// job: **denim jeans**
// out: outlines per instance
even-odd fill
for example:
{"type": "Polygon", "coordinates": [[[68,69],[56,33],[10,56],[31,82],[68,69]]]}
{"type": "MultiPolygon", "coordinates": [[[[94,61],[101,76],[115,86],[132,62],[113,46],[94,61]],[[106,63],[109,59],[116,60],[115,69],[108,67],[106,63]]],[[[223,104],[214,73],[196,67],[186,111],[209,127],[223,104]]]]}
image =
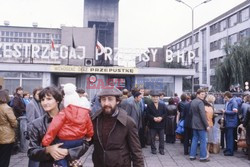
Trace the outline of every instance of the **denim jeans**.
{"type": "MultiPolygon", "coordinates": [[[[79,139],[77,140],[56,140],[56,143],[62,143],[64,144],[60,147],[63,148],[68,148],[66,149],[77,147],[82,145],[83,143],[83,139],[79,139]]],[[[63,167],[68,167],[68,163],[66,159],[65,158],[57,161],[55,161],[55,164],[63,167]]]]}
{"type": "Polygon", "coordinates": [[[193,129],[193,134],[191,148],[190,154],[190,158],[194,158],[196,157],[198,141],[200,141],[200,160],[208,158],[207,157],[207,148],[206,150],[207,143],[206,139],[207,133],[206,135],[206,130],[197,130],[193,129]]]}

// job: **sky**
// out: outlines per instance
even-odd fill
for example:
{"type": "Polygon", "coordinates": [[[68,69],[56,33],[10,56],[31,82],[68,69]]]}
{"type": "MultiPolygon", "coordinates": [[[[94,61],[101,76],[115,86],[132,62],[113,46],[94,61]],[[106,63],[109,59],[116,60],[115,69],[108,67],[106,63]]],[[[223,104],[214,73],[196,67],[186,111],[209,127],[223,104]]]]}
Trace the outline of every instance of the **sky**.
{"type": "MultiPolygon", "coordinates": [[[[120,0],[119,9],[119,48],[135,48],[162,47],[191,31],[192,26],[191,9],[175,0],[120,0]]],[[[0,0],[0,25],[3,25],[5,20],[9,21],[11,26],[32,26],[32,22],[37,22],[39,27],[59,28],[61,24],[69,26],[83,27],[83,0],[0,0]]],[[[213,0],[208,3],[202,5],[194,9],[194,27],[196,28],[202,25],[246,0],[213,0]]],[[[203,2],[205,0],[183,0],[184,2],[193,7],[203,2]]]]}

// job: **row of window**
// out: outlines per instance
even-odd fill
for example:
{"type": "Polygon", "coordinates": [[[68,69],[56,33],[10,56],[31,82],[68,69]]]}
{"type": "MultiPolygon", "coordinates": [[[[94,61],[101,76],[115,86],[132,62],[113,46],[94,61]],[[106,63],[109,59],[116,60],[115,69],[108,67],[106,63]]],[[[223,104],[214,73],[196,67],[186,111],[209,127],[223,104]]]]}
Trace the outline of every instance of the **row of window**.
{"type": "Polygon", "coordinates": [[[221,39],[214,41],[210,43],[210,52],[220,49],[223,49],[226,43],[230,44],[228,45],[233,45],[240,41],[245,39],[246,38],[250,37],[250,29],[246,29],[242,31],[241,31],[238,33],[233,34],[227,37],[225,37],[221,39]]]}
{"type": "Polygon", "coordinates": [[[211,36],[219,32],[223,31],[228,28],[232,27],[249,19],[250,17],[250,12],[249,7],[246,8],[232,15],[225,19],[210,26],[210,34],[211,36]]]}
{"type": "MultiPolygon", "coordinates": [[[[35,39],[31,40],[33,39],[19,38],[6,38],[2,37],[1,40],[1,42],[10,42],[25,43],[35,43],[50,44],[51,42],[51,40],[49,39],[35,39]]],[[[61,44],[61,41],[59,40],[54,40],[54,43],[57,44],[61,44]]]]}
{"type": "MultiPolygon", "coordinates": [[[[178,50],[182,49],[191,45],[192,45],[192,38],[191,36],[182,41],[176,44],[169,48],[171,50],[174,52],[178,50]]],[[[193,40],[194,38],[194,43],[198,42],[199,40],[199,34],[198,33],[194,34],[193,40]]]]}
{"type": "Polygon", "coordinates": [[[57,40],[61,39],[61,35],[59,34],[42,33],[38,33],[24,32],[17,32],[5,31],[1,31],[1,36],[4,37],[31,37],[33,33],[33,37],[36,38],[45,38],[50,39],[52,37],[54,39],[59,39],[57,40]]]}

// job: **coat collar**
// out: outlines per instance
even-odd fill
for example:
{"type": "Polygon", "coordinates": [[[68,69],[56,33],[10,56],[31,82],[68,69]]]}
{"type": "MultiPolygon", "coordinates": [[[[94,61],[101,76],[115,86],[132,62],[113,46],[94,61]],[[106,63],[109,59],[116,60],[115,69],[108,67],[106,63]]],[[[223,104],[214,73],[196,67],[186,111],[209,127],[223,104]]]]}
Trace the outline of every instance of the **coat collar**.
{"type": "MultiPolygon", "coordinates": [[[[127,112],[122,109],[119,107],[118,106],[116,110],[118,110],[117,120],[122,124],[125,126],[126,126],[127,122],[127,112]]],[[[94,120],[101,115],[102,111],[102,109],[98,110],[92,117],[92,120],[94,120]]]]}

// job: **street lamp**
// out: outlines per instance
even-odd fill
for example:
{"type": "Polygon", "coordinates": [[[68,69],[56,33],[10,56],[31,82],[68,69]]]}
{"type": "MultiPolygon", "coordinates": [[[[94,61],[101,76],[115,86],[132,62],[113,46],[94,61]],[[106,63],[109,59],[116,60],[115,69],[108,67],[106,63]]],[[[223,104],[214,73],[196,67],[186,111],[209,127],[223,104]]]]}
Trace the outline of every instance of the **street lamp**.
{"type": "MultiPolygon", "coordinates": [[[[185,5],[186,6],[191,9],[192,15],[192,33],[191,37],[192,35],[192,41],[191,39],[192,45],[192,52],[194,49],[194,9],[201,5],[209,2],[213,0],[206,0],[199,4],[193,7],[184,2],[185,1],[180,0],[176,0],[176,1],[181,3],[185,5]]],[[[194,93],[194,76],[191,77],[192,83],[192,93],[194,93]]]]}

